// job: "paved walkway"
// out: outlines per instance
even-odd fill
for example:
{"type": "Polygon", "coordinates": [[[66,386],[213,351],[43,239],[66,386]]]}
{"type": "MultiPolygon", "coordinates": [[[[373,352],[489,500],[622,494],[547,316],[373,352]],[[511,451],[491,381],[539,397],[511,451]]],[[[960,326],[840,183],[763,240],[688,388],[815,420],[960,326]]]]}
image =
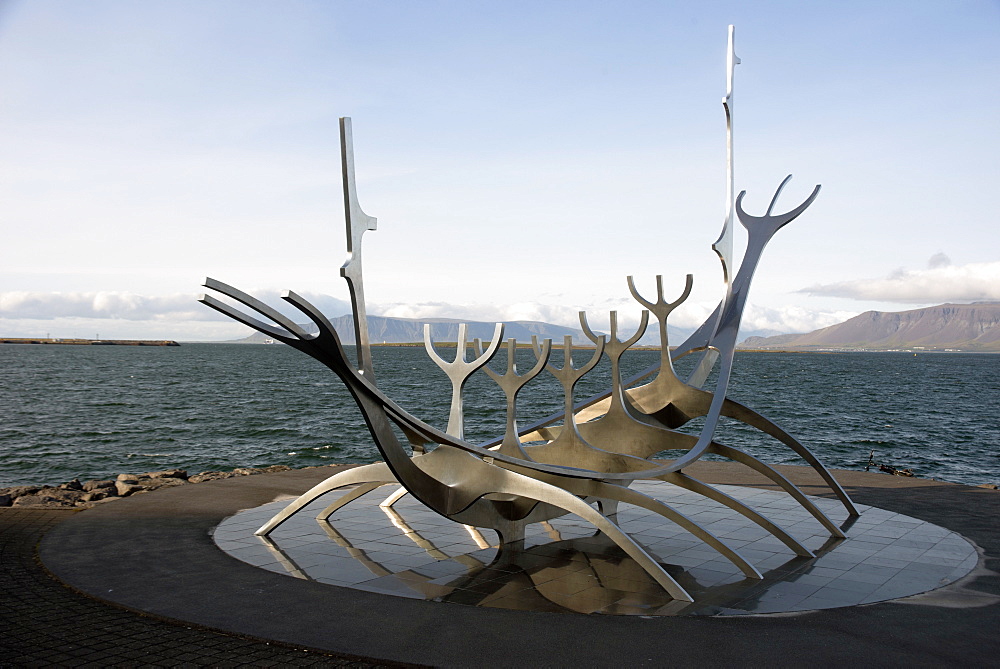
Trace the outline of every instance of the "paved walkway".
{"type": "MultiPolygon", "coordinates": [[[[867,666],[996,666],[1000,646],[1000,493],[991,490],[860,472],[837,472],[854,500],[914,516],[959,532],[982,548],[984,559],[969,578],[931,593],[885,603],[796,614],[717,618],[640,618],[488,610],[351,591],[266,572],[230,558],[214,547],[208,534],[213,526],[233,512],[304,490],[328,471],[300,470],[172,488],[108,504],[81,513],[0,509],[3,606],[0,610],[0,663],[16,666],[88,665],[223,666],[323,665],[366,666],[350,659],[364,656],[378,661],[452,666],[646,666],[667,664],[685,666],[841,665],[862,662],[867,666]],[[129,609],[153,612],[155,618],[76,594],[48,576],[36,561],[36,544],[44,534],[41,553],[45,565],[74,587],[129,609]],[[167,622],[162,618],[192,621],[187,625],[167,622]]],[[[700,463],[690,473],[716,483],[749,483],[743,471],[728,464],[700,463]]],[[[811,494],[824,493],[804,468],[780,468],[811,494]]]]}
{"type": "Polygon", "coordinates": [[[319,651],[298,649],[282,644],[249,639],[141,615],[74,592],[52,577],[39,562],[36,549],[41,537],[52,528],[76,514],[71,510],[43,510],[0,508],[0,667],[120,667],[134,666],[173,667],[196,666],[231,667],[255,666],[323,667],[332,666],[353,668],[384,666],[319,651]]]}

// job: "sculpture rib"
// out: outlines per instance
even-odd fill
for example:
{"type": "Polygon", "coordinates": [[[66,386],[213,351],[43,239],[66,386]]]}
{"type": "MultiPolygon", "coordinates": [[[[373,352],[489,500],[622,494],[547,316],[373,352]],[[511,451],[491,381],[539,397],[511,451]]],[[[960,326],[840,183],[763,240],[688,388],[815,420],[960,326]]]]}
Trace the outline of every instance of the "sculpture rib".
{"type": "Polygon", "coordinates": [[[846,537],[842,530],[834,524],[832,520],[816,507],[800,489],[776,470],[754,457],[742,451],[713,442],[708,450],[709,453],[718,454],[745,465],[764,475],[778,485],[791,496],[830,532],[831,536],[838,539],[842,539],[846,537]]]}
{"type": "Polygon", "coordinates": [[[741,555],[713,534],[677,510],[662,502],[632,489],[592,480],[574,480],[560,483],[562,487],[580,497],[591,497],[614,500],[647,509],[665,517],[697,537],[720,553],[735,565],[748,577],[758,579],[762,578],[760,572],[741,555]]]}
{"type": "MultiPolygon", "coordinates": [[[[286,520],[302,508],[321,496],[335,489],[354,484],[369,484],[375,481],[384,481],[383,484],[394,483],[395,479],[384,463],[374,463],[339,472],[321,482],[301,495],[284,509],[272,518],[254,533],[259,536],[266,536],[286,520]]],[[[375,486],[364,491],[368,492],[379,486],[375,486]]],[[[353,499],[361,495],[355,495],[353,499]]]]}
{"type": "MultiPolygon", "coordinates": [[[[629,555],[673,597],[681,601],[694,602],[693,598],[637,543],[613,522],[590,506],[575,494],[561,488],[515,472],[493,467],[490,478],[504,478],[503,485],[485,485],[483,489],[494,488],[503,488],[494,492],[515,494],[559,507],[582,518],[604,533],[629,555]]],[[[751,571],[757,572],[751,565],[747,565],[751,571]]]]}
{"type": "Polygon", "coordinates": [[[782,528],[745,504],[727,494],[688,475],[678,472],[662,476],[663,480],[718,502],[741,514],[761,527],[777,538],[800,557],[815,557],[814,553],[789,534],[782,528]]]}
{"type": "Polygon", "coordinates": [[[769,435],[787,446],[808,463],[820,476],[845,507],[851,517],[859,517],[860,513],[847,493],[831,473],[809,449],[770,420],[742,404],[727,400],[723,415],[734,418],[769,435]]]}
{"type": "Polygon", "coordinates": [[[390,509],[394,504],[405,496],[406,496],[407,492],[406,488],[402,486],[391,494],[379,504],[380,507],[386,509],[390,509]]]}
{"type": "Polygon", "coordinates": [[[380,487],[397,483],[393,476],[393,480],[378,480],[360,485],[344,495],[317,514],[316,519],[322,521],[327,520],[331,515],[344,506],[355,500],[380,487]]]}

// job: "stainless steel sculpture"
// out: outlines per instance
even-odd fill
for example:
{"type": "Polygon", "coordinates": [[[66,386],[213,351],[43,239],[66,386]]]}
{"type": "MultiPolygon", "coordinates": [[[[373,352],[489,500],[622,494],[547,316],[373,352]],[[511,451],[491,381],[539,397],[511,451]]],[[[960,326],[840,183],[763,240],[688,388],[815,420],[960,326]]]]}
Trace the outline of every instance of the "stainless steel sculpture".
{"type": "Polygon", "coordinates": [[[813,553],[779,525],[743,503],[682,471],[707,454],[721,455],[766,475],[816,518],[836,540],[845,534],[792,483],[771,467],[736,447],[713,440],[721,416],[737,419],[776,438],[800,456],[821,475],[853,517],[858,514],[849,497],[808,449],[769,420],[726,397],[733,365],[736,340],[753,275],[770,237],[805,211],[819,193],[819,185],[803,203],[784,214],[772,214],[786,177],[763,216],[752,216],[742,209],[743,192],[733,200],[732,97],[735,64],[734,33],[730,26],[726,99],[728,168],[727,215],[722,233],[713,246],[720,257],[726,291],[717,309],[684,343],[671,352],[667,334],[667,317],[690,293],[693,279],[689,274],[679,299],[666,302],[661,277],[656,276],[656,301],[643,298],[630,275],[627,280],[630,293],[644,309],[637,332],[620,339],[616,313],[612,311],[610,338],[592,332],[585,313],[580,314],[581,326],[594,345],[589,362],[575,368],[570,337],[564,342],[562,368],[550,363],[551,341],[532,342],[537,361],[528,373],[518,374],[515,362],[516,341],[507,341],[507,371],[501,375],[486,365],[500,349],[504,327],[498,324],[488,348],[474,341],[475,359],[467,361],[466,326],[460,325],[455,359],[448,363],[437,354],[426,326],[424,343],[430,356],[452,381],[450,418],[445,432],[423,422],[383,394],[376,384],[368,336],[361,265],[361,237],[376,221],[361,210],[356,193],[350,119],[340,120],[348,258],[341,271],[350,289],[357,338],[357,363],[350,362],[334,327],[316,308],[292,292],[282,295],[319,329],[312,335],[272,308],[231,286],[208,278],[205,285],[256,312],[253,316],[213,297],[203,296],[201,302],[320,361],[338,375],[356,401],[384,461],[340,472],[300,496],[256,532],[263,537],[309,503],[335,489],[355,486],[318,515],[321,521],[355,499],[385,485],[400,484],[401,488],[381,504],[387,509],[406,492],[441,515],[461,524],[496,530],[505,550],[514,550],[523,539],[525,525],[572,513],[584,518],[613,541],[676,600],[692,601],[687,591],[614,521],[619,503],[642,507],[685,529],[726,558],[748,578],[761,579],[761,573],[734,548],[670,506],[628,487],[635,480],[659,480],[691,491],[742,514],[782,542],[795,556],[812,557],[813,553]],[[463,439],[463,385],[481,368],[498,384],[506,396],[507,424],[503,436],[478,446],[463,439]],[[516,421],[518,391],[545,369],[555,376],[564,391],[564,410],[521,430],[516,421]],[[651,313],[660,327],[660,363],[632,379],[621,378],[620,358],[644,333],[651,313]],[[612,383],[608,393],[576,403],[574,386],[606,354],[611,361],[612,383]],[[738,271],[732,275],[732,221],[734,214],[748,231],[748,245],[738,271]],[[693,352],[703,355],[687,382],[679,380],[672,361],[693,352]],[[676,430],[695,417],[705,417],[698,436],[676,430]],[[721,365],[713,391],[700,389],[716,361],[721,365]],[[682,452],[672,460],[653,459],[668,451],[682,452]],[[398,440],[393,425],[406,436],[411,452],[398,440]],[[634,385],[656,373],[646,385],[634,385]]]}

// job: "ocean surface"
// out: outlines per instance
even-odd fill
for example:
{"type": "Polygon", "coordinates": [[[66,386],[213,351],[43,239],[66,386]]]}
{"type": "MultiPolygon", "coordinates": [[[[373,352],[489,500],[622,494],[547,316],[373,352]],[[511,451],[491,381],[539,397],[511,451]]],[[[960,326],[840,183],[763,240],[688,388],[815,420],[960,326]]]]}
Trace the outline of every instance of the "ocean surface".
{"type": "MultiPolygon", "coordinates": [[[[0,349],[0,486],[61,483],[78,476],[81,480],[178,467],[194,472],[280,464],[294,467],[381,460],[350,397],[333,374],[307,356],[282,345],[187,344],[177,348],[151,347],[4,345],[0,349]]],[[[918,476],[968,484],[1000,483],[1000,355],[883,353],[808,354],[739,353],[729,395],[778,423],[816,453],[829,467],[862,470],[874,450],[876,461],[913,470],[918,476]]],[[[374,353],[377,380],[382,389],[417,416],[444,430],[451,396],[448,381],[420,347],[376,347],[374,353]]],[[[478,372],[466,386],[466,438],[477,443],[502,435],[505,417],[502,393],[486,375],[478,372]]],[[[787,448],[751,428],[726,420],[717,433],[718,441],[743,448],[773,465],[802,463],[787,448]]],[[[561,389],[545,371],[521,392],[518,408],[521,426],[561,408],[561,389]]],[[[610,386],[606,360],[576,388],[579,400],[610,386]]],[[[622,360],[627,373],[642,369],[658,359],[657,351],[629,351],[622,360]]],[[[522,349],[518,355],[522,371],[531,367],[531,353],[522,349]]],[[[591,352],[574,352],[578,367],[591,352]]],[[[503,351],[492,365],[504,367],[503,351]]]]}

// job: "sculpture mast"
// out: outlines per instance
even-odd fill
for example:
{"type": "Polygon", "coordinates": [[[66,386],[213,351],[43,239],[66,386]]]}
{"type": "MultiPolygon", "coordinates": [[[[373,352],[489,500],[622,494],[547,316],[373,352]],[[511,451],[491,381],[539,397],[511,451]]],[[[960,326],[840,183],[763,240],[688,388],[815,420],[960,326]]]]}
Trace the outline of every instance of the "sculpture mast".
{"type": "Polygon", "coordinates": [[[348,256],[340,271],[341,276],[347,281],[352,302],[355,331],[358,368],[361,373],[373,383],[375,382],[369,337],[363,284],[361,243],[364,232],[376,229],[377,219],[366,214],[361,208],[357,197],[354,166],[354,157],[351,118],[343,117],[340,122],[341,153],[348,256]]]}
{"type": "Polygon", "coordinates": [[[733,140],[733,92],[735,68],[742,61],[735,55],[734,36],[735,30],[732,24],[728,28],[727,75],[726,94],[722,101],[726,117],[727,133],[727,180],[726,203],[726,217],[723,228],[719,238],[713,245],[713,249],[719,256],[723,266],[724,280],[728,288],[731,283],[731,270],[733,259],[734,213],[735,184],[733,140]]]}
{"type": "MultiPolygon", "coordinates": [[[[729,301],[732,289],[732,280],[735,197],[734,150],[733,133],[733,96],[735,67],[742,62],[735,54],[735,27],[729,24],[728,31],[726,92],[722,102],[726,117],[727,145],[726,216],[721,234],[712,247],[721,260],[725,288],[725,296],[714,316],[716,320],[707,338],[710,343],[718,326],[722,311],[721,306],[729,301]]],[[[719,353],[713,350],[706,350],[687,382],[694,387],[700,387],[704,384],[718,359],[719,353]]]]}

